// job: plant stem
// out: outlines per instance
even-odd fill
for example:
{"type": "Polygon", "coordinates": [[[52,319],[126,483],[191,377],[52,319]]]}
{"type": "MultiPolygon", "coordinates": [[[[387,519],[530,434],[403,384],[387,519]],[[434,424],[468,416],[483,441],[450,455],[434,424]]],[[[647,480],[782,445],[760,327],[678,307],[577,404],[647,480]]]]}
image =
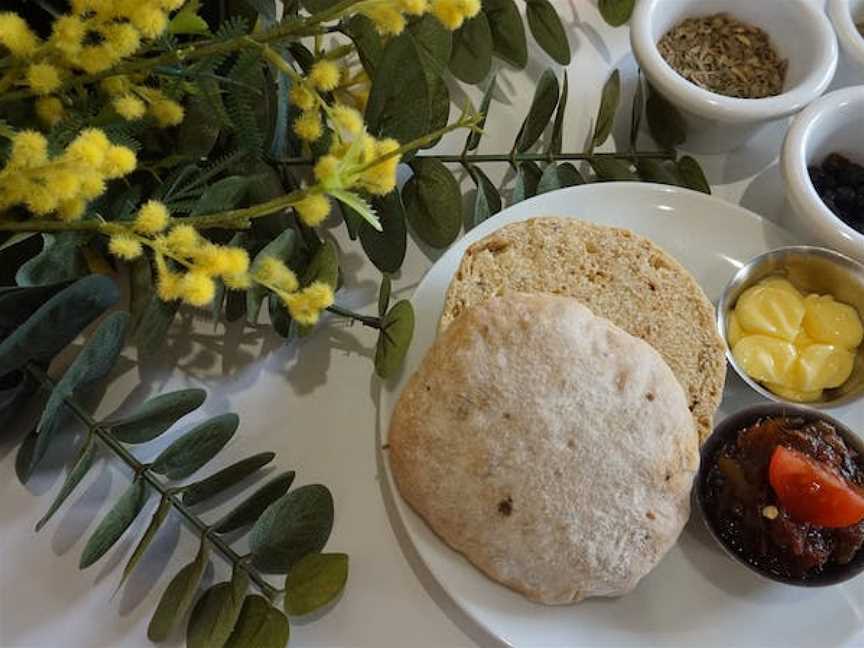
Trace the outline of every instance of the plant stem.
{"type": "Polygon", "coordinates": [[[381,318],[359,314],[334,304],[326,308],[328,312],[360,322],[364,325],[372,328],[379,329],[381,328],[381,318]]]}
{"type": "MultiPolygon", "coordinates": [[[[512,155],[506,154],[418,154],[414,159],[432,159],[447,163],[467,164],[480,163],[503,163],[532,161],[537,162],[549,162],[575,160],[610,159],[631,159],[638,158],[661,159],[675,159],[675,153],[667,151],[638,151],[628,152],[590,153],[586,152],[554,154],[540,153],[525,153],[512,155]]],[[[314,160],[303,157],[295,157],[276,160],[280,164],[291,166],[307,166],[313,164],[314,160]]]]}
{"type": "MultiPolygon", "coordinates": [[[[174,509],[202,536],[221,552],[227,561],[233,565],[238,564],[249,574],[251,580],[271,599],[278,593],[277,589],[269,583],[219,536],[213,532],[211,528],[185,506],[175,492],[164,484],[150,472],[147,465],[143,464],[94,419],[79,403],[67,396],[64,401],[77,419],[89,428],[90,432],[96,436],[102,444],[112,452],[137,475],[144,479],[152,488],[169,501],[174,509]]],[[[45,371],[30,362],[26,369],[44,388],[53,389],[57,384],[45,371]]]]}

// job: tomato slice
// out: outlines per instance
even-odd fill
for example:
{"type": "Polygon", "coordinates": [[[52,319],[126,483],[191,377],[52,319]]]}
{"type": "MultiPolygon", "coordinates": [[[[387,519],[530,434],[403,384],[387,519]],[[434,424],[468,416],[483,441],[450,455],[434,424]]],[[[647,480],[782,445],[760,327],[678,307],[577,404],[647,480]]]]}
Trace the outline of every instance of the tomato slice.
{"type": "Polygon", "coordinates": [[[769,481],[783,507],[794,520],[829,528],[840,528],[850,526],[864,520],[864,493],[849,484],[843,479],[805,454],[779,445],[773,452],[769,467],[769,481]]]}

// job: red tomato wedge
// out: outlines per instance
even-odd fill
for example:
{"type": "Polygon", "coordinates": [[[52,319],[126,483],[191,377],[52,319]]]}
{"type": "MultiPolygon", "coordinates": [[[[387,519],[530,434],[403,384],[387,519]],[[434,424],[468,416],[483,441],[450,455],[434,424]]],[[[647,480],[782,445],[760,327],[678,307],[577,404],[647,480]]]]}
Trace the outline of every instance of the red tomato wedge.
{"type": "Polygon", "coordinates": [[[843,479],[803,453],[779,445],[773,452],[769,468],[769,481],[783,507],[794,520],[829,528],[840,528],[849,526],[864,520],[864,493],[850,485],[843,479]]]}

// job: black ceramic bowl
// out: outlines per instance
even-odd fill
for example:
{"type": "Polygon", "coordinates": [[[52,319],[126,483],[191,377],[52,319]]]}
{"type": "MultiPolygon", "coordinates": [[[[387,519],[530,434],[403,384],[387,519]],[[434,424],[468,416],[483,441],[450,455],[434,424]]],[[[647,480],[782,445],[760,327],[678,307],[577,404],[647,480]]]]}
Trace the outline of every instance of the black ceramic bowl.
{"type": "Polygon", "coordinates": [[[864,546],[859,550],[852,561],[844,565],[830,565],[817,575],[804,578],[785,578],[751,564],[726,544],[706,513],[705,502],[706,483],[709,469],[716,455],[727,442],[735,439],[738,432],[762,418],[784,416],[798,416],[808,420],[821,420],[833,425],[848,446],[864,455],[864,441],[853,433],[847,426],[817,410],[783,404],[763,404],[747,408],[728,417],[719,424],[704,444],[701,451],[701,464],[695,487],[697,506],[710,533],[727,554],[738,563],[765,578],[785,584],[806,587],[818,587],[835,585],[849,580],[864,572],[864,546]]]}

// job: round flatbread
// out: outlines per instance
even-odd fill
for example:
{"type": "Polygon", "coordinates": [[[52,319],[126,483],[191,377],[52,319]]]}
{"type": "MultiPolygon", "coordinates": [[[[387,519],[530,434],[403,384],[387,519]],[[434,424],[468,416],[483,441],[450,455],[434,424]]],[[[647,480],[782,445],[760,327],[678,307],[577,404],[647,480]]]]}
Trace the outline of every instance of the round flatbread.
{"type": "Polygon", "coordinates": [[[682,388],[660,355],[649,344],[633,337],[570,298],[509,293],[468,309],[437,339],[399,397],[388,432],[391,467],[401,495],[441,538],[493,579],[540,603],[565,604],[590,596],[615,596],[631,591],[676,541],[689,515],[691,484],[699,462],[698,439],[682,388]]]}
{"type": "Polygon", "coordinates": [[[716,330],[713,306],[690,273],[654,243],[627,230],[602,226],[574,219],[556,218],[536,218],[506,226],[469,247],[448,290],[440,325],[442,331],[467,308],[507,290],[527,293],[542,292],[575,297],[598,315],[606,318],[632,335],[643,339],[660,352],[684,388],[702,441],[713,431],[713,417],[721,401],[726,372],[725,345],[716,330]]]}

